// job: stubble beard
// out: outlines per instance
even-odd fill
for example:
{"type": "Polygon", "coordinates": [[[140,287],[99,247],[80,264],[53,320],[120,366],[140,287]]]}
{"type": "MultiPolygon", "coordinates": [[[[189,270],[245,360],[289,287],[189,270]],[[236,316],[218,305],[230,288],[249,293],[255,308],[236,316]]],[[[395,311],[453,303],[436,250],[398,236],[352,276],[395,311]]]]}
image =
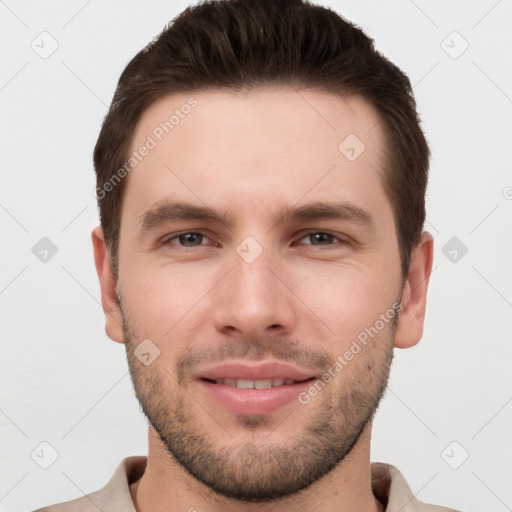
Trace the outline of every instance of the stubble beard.
{"type": "MultiPolygon", "coordinates": [[[[199,420],[194,420],[191,410],[200,411],[205,417],[209,414],[191,396],[188,390],[179,388],[180,379],[172,376],[170,372],[155,365],[144,367],[134,354],[134,349],[141,339],[133,330],[121,308],[127,358],[134,390],[142,410],[150,424],[159,435],[170,456],[197,480],[219,495],[248,503],[269,503],[295,494],[320,479],[344,461],[356,445],[362,433],[372,420],[386,389],[393,356],[393,342],[398,320],[395,316],[385,330],[364,348],[366,361],[358,366],[367,373],[363,375],[352,372],[349,376],[351,362],[327,386],[338,386],[332,390],[323,389],[307,406],[297,403],[297,407],[312,407],[311,412],[301,434],[285,447],[271,443],[272,430],[286,427],[286,421],[293,421],[293,411],[279,426],[270,415],[237,415],[237,422],[248,431],[258,432],[268,427],[269,443],[240,442],[232,441],[229,446],[220,446],[199,420]]],[[[217,422],[210,420],[217,427],[217,422]]]]}

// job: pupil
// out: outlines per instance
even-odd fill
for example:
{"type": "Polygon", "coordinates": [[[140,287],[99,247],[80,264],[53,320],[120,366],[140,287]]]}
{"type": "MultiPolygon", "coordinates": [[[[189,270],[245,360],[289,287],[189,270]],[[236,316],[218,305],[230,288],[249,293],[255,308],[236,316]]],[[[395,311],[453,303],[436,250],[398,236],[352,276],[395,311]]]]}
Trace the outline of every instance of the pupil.
{"type": "Polygon", "coordinates": [[[314,240],[315,240],[321,243],[323,242],[332,241],[333,235],[332,235],[325,233],[318,233],[314,235],[314,240]]]}
{"type": "Polygon", "coordinates": [[[189,233],[181,235],[180,236],[180,242],[185,245],[200,245],[194,242],[200,241],[200,237],[203,236],[197,233],[189,233]]]}

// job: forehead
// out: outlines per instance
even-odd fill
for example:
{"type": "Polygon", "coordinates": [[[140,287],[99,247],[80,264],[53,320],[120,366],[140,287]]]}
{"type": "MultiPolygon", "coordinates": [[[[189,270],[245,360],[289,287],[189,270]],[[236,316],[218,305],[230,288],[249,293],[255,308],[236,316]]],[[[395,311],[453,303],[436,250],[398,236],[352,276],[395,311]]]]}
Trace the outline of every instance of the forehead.
{"type": "Polygon", "coordinates": [[[306,195],[319,201],[337,191],[348,200],[351,195],[363,195],[368,203],[382,196],[381,178],[383,174],[385,148],[382,127],[376,110],[359,96],[343,97],[316,90],[284,87],[240,92],[213,90],[168,95],[153,103],[141,116],[132,140],[130,155],[138,154],[129,175],[121,214],[135,217],[162,199],[177,199],[223,207],[232,204],[246,209],[267,200],[293,204],[306,195]]]}

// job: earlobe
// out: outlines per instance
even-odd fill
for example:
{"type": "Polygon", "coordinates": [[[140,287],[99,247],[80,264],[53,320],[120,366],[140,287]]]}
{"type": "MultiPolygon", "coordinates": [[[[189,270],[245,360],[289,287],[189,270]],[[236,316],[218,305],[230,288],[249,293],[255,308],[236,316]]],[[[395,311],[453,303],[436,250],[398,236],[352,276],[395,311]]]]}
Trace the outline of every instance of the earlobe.
{"type": "Polygon", "coordinates": [[[422,337],[426,305],[426,299],[429,281],[432,270],[433,256],[433,238],[431,234],[427,232],[423,232],[419,242],[412,252],[411,257],[411,262],[407,279],[404,288],[402,296],[402,307],[396,332],[394,345],[398,348],[408,348],[418,343],[422,337]]]}
{"type": "Polygon", "coordinates": [[[101,298],[103,310],[105,314],[105,331],[109,338],[119,343],[124,343],[124,335],[122,325],[122,315],[119,307],[116,282],[113,276],[107,247],[102,228],[99,225],[92,230],[91,237],[93,246],[95,265],[101,289],[101,298]]]}

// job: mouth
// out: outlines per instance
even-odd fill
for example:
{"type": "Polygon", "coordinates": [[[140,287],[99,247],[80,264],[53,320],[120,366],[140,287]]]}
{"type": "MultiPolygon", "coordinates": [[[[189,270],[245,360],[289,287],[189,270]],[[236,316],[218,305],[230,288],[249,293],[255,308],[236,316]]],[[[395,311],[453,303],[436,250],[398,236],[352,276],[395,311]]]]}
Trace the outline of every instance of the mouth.
{"type": "Polygon", "coordinates": [[[291,385],[304,382],[312,381],[314,377],[308,379],[296,380],[289,378],[280,377],[272,379],[263,379],[255,380],[247,379],[221,378],[213,380],[211,379],[201,379],[214,384],[223,385],[233,387],[240,389],[266,389],[291,385]]]}
{"type": "Polygon", "coordinates": [[[298,400],[299,395],[307,389],[317,377],[310,371],[305,371],[289,364],[272,361],[265,362],[255,365],[244,361],[223,363],[196,373],[193,377],[199,385],[199,392],[207,398],[206,403],[211,403],[222,410],[232,413],[249,415],[256,414],[269,414],[285,407],[301,406],[298,400]]]}
{"type": "Polygon", "coordinates": [[[242,379],[228,378],[215,380],[204,378],[199,379],[201,393],[205,394],[207,399],[204,403],[211,403],[215,408],[219,407],[231,413],[247,415],[257,415],[270,414],[282,408],[292,406],[301,407],[299,400],[300,394],[306,391],[316,378],[312,377],[307,379],[299,381],[287,378],[261,379],[242,379]]]}

